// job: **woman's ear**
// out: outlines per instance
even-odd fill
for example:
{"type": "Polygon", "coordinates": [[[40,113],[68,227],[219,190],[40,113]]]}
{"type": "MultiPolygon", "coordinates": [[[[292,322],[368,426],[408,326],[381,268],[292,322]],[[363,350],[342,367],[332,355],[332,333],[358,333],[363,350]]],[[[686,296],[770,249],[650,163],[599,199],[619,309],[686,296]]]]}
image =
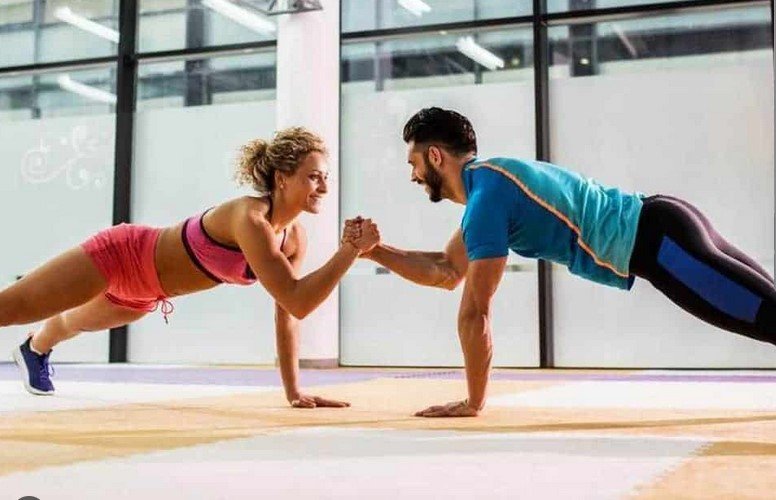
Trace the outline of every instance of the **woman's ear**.
{"type": "Polygon", "coordinates": [[[284,189],[286,185],[287,181],[287,179],[285,175],[281,172],[279,170],[275,170],[274,175],[275,186],[279,189],[284,189]]]}

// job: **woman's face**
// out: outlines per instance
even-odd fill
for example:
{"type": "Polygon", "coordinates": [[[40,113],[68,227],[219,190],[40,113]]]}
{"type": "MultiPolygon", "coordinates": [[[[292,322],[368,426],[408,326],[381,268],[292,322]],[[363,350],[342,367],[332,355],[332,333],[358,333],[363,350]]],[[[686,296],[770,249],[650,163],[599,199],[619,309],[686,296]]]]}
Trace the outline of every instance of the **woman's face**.
{"type": "Polygon", "coordinates": [[[302,161],[294,174],[285,178],[285,184],[282,190],[284,198],[293,205],[298,206],[301,210],[312,213],[319,213],[321,200],[328,193],[328,181],[329,171],[326,156],[318,152],[310,152],[302,161]]]}

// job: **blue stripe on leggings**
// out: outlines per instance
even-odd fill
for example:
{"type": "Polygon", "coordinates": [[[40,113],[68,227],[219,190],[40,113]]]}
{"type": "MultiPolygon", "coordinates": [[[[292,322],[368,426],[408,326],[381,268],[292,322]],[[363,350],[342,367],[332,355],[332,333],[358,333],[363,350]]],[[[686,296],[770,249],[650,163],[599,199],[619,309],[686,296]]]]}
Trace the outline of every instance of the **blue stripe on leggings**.
{"type": "Polygon", "coordinates": [[[666,235],[661,243],[658,255],[658,263],[675,278],[692,290],[706,301],[721,311],[737,319],[753,323],[762,301],[760,297],[689,254],[666,235]]]}

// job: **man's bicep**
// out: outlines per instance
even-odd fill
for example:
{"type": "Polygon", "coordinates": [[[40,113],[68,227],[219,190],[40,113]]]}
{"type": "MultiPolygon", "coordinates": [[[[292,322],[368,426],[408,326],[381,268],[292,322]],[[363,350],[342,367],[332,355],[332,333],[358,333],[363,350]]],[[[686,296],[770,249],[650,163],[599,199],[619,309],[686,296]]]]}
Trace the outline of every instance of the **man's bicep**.
{"type": "Polygon", "coordinates": [[[469,262],[463,237],[462,231],[459,227],[448,242],[444,252],[446,259],[455,271],[459,279],[465,278],[467,271],[469,262]]]}
{"type": "Polygon", "coordinates": [[[497,289],[503,274],[507,259],[506,257],[478,259],[469,263],[463,300],[466,309],[472,309],[480,313],[489,311],[491,300],[497,289]]]}

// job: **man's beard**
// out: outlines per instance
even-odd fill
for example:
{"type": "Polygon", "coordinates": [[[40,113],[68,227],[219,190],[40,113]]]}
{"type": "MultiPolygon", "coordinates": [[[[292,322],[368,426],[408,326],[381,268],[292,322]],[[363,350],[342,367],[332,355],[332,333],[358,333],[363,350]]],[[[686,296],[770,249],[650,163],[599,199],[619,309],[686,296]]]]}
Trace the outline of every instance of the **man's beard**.
{"type": "Polygon", "coordinates": [[[429,188],[429,200],[435,203],[441,201],[443,198],[442,194],[443,180],[442,178],[432,166],[426,153],[424,156],[424,160],[426,169],[424,182],[429,188]]]}

